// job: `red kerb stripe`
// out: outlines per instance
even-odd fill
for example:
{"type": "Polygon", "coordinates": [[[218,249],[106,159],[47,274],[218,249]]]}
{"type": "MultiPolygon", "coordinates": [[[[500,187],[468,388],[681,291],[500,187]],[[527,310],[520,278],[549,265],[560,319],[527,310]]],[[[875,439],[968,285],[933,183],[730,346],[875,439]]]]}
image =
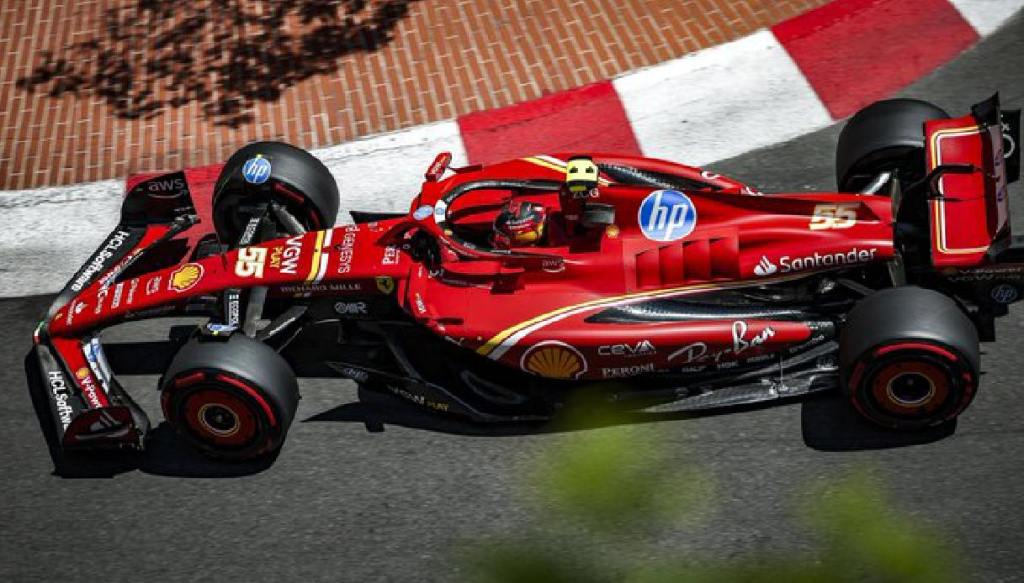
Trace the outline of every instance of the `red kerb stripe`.
{"type": "Polygon", "coordinates": [[[530,155],[554,152],[588,152],[607,151],[625,154],[640,154],[640,149],[620,99],[611,82],[605,81],[499,109],[474,113],[461,117],[458,121],[470,163],[488,163],[530,155]]]}
{"type": "Polygon", "coordinates": [[[819,8],[776,25],[773,32],[795,61],[834,118],[843,118],[872,102],[889,96],[950,60],[978,40],[977,33],[948,0],[836,0],[819,8]]]}

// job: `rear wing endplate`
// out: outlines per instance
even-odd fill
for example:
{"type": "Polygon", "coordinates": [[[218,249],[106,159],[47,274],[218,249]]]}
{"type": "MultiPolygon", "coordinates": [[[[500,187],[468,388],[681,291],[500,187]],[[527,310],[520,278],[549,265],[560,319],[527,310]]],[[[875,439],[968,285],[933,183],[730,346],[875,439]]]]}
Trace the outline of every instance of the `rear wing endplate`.
{"type": "Polygon", "coordinates": [[[1008,183],[1019,178],[1020,154],[1017,145],[1019,138],[1019,111],[1000,112],[998,94],[974,106],[971,114],[959,118],[933,120],[925,123],[927,170],[929,174],[941,166],[964,166],[974,169],[967,172],[945,173],[936,180],[937,191],[929,202],[931,250],[932,262],[935,267],[965,267],[984,263],[992,244],[1010,237],[1008,183]]]}

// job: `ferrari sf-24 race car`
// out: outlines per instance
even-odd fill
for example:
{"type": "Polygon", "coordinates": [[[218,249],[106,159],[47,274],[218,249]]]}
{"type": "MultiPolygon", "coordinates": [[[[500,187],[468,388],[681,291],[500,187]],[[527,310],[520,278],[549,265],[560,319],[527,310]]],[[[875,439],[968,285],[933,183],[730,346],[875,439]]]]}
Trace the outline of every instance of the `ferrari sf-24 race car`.
{"type": "Polygon", "coordinates": [[[836,156],[837,192],[763,194],[736,180],[689,166],[649,158],[573,152],[455,168],[448,153],[437,155],[407,213],[351,212],[352,224],[333,226],[341,204],[337,184],[323,164],[303,150],[276,141],[249,144],[226,161],[212,190],[193,187],[184,171],[151,178],[129,186],[119,224],[59,294],[37,329],[25,366],[58,449],[143,448],[151,423],[114,376],[99,339],[102,329],[125,321],[172,316],[201,316],[202,322],[173,338],[178,350],[158,382],[164,418],[184,439],[212,457],[238,461],[277,452],[296,413],[299,376],[350,378],[363,389],[396,396],[434,412],[484,424],[549,419],[568,395],[581,390],[631,411],[674,412],[729,406],[839,389],[865,418],[891,428],[913,430],[949,422],[966,409],[979,387],[979,342],[994,340],[994,320],[1024,293],[1024,244],[1011,236],[1007,184],[1019,175],[1019,112],[1002,112],[995,96],[955,119],[927,102],[906,99],[877,102],[854,115],[839,137],[836,156]]]}

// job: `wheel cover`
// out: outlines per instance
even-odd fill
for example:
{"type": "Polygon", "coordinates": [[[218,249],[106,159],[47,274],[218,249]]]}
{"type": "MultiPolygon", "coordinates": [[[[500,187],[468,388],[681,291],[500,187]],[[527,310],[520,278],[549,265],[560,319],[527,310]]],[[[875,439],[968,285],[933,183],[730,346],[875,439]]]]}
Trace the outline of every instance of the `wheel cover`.
{"type": "Polygon", "coordinates": [[[198,439],[217,447],[238,447],[246,445],[254,441],[261,431],[257,413],[246,401],[231,393],[220,388],[208,387],[193,391],[186,398],[182,408],[185,425],[198,439]]]}
{"type": "Polygon", "coordinates": [[[894,362],[884,366],[875,373],[871,387],[871,394],[876,404],[890,414],[915,416],[932,414],[940,408],[950,396],[950,381],[948,372],[935,364],[917,360],[894,362]]]}
{"type": "Polygon", "coordinates": [[[874,348],[863,355],[851,374],[849,385],[852,403],[857,410],[870,419],[885,426],[911,428],[938,424],[953,418],[965,409],[973,398],[976,386],[975,376],[965,361],[949,348],[941,345],[915,341],[897,343],[874,348]]]}

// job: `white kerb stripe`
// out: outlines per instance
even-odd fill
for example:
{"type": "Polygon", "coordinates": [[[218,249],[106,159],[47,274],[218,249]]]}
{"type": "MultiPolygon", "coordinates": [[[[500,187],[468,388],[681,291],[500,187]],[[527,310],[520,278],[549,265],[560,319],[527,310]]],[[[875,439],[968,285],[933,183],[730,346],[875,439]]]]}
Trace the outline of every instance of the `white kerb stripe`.
{"type": "Polygon", "coordinates": [[[997,29],[1016,12],[1024,7],[1024,0],[950,0],[951,4],[955,7],[981,36],[987,36],[997,29]]]}
{"type": "MultiPolygon", "coordinates": [[[[117,223],[124,190],[122,179],[67,186],[4,192],[0,200],[0,297],[12,297],[56,292],[87,259],[117,223]]],[[[457,124],[453,121],[428,125],[312,151],[330,170],[338,183],[341,196],[339,223],[348,222],[348,211],[354,209],[374,211],[405,211],[422,184],[423,175],[438,152],[447,151],[453,152],[453,165],[466,165],[466,153],[457,124]]]]}
{"type": "Polygon", "coordinates": [[[88,258],[117,224],[125,184],[120,179],[68,186],[4,192],[0,198],[0,297],[12,297],[57,292],[88,258]]]}
{"type": "Polygon", "coordinates": [[[827,111],[787,52],[770,31],[763,30],[748,37],[660,64],[618,79],[614,83],[644,155],[700,165],[731,157],[761,147],[784,141],[829,125],[832,121],[827,111]]]}
{"type": "Polygon", "coordinates": [[[348,210],[365,210],[385,212],[406,212],[411,201],[419,192],[426,171],[438,153],[445,151],[453,153],[452,166],[467,165],[467,157],[457,122],[449,121],[427,125],[389,134],[385,134],[313,151],[314,155],[321,159],[335,177],[341,194],[341,208],[339,214],[339,223],[349,222],[348,210]]]}

